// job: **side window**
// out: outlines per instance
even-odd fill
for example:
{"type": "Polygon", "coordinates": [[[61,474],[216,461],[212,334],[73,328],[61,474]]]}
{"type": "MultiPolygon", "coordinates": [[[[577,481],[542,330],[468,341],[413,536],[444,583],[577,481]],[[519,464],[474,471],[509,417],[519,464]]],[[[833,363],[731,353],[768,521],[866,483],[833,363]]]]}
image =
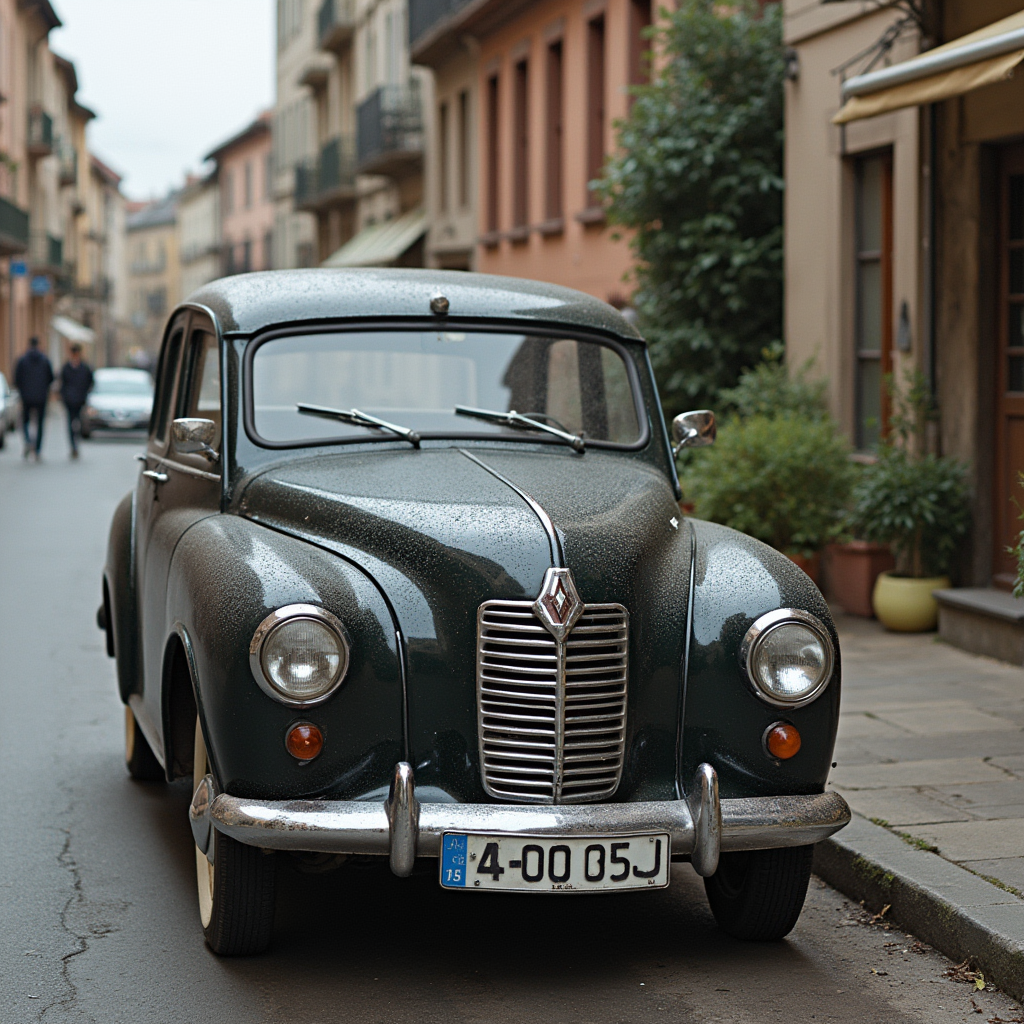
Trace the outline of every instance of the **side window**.
{"type": "Polygon", "coordinates": [[[162,354],[158,370],[154,412],[151,422],[151,438],[162,445],[166,438],[169,416],[174,391],[182,345],[183,332],[179,329],[171,338],[162,354]]]}
{"type": "Polygon", "coordinates": [[[179,406],[181,416],[213,420],[217,426],[217,438],[213,444],[214,449],[220,447],[221,414],[220,365],[218,341],[212,333],[197,331],[192,333],[189,356],[188,387],[183,401],[179,406]]]}

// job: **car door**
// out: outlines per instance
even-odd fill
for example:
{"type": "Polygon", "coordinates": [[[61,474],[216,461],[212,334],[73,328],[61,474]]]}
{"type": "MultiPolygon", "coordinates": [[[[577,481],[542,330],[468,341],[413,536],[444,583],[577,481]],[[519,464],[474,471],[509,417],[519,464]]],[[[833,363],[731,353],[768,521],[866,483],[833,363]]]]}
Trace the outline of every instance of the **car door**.
{"type": "Polygon", "coordinates": [[[159,396],[166,404],[157,406],[141,494],[139,517],[139,567],[143,576],[139,592],[145,678],[142,711],[148,725],[161,729],[161,684],[165,646],[174,625],[175,612],[167,604],[168,574],[173,553],[180,536],[198,520],[219,513],[221,505],[221,465],[209,456],[176,451],[171,426],[175,417],[197,417],[211,419],[217,424],[217,437],[213,446],[219,455],[221,430],[220,357],[217,337],[210,324],[194,315],[180,327],[179,352],[174,351],[175,334],[171,336],[167,365],[176,364],[173,391],[159,396]]]}

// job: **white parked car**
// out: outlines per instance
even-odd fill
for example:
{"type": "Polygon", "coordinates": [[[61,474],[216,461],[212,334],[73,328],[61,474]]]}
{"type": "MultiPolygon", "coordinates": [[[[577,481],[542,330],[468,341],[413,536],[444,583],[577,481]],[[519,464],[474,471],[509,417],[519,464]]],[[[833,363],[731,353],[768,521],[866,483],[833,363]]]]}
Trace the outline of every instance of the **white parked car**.
{"type": "Polygon", "coordinates": [[[3,373],[0,373],[0,448],[3,448],[7,433],[15,430],[20,418],[20,397],[17,391],[12,389],[3,373]]]}
{"type": "Polygon", "coordinates": [[[94,372],[94,384],[82,413],[81,427],[83,437],[89,437],[95,429],[143,429],[148,427],[153,403],[153,383],[151,375],[145,370],[129,368],[100,368],[94,372]]]}

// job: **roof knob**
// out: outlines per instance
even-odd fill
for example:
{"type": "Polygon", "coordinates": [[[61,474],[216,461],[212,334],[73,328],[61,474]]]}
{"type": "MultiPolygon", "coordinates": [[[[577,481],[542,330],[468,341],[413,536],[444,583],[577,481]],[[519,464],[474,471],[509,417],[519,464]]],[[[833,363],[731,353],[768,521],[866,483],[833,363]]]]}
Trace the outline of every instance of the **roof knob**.
{"type": "Polygon", "coordinates": [[[449,299],[441,293],[437,292],[430,298],[430,308],[432,313],[439,316],[444,316],[448,314],[449,310],[449,299]]]}

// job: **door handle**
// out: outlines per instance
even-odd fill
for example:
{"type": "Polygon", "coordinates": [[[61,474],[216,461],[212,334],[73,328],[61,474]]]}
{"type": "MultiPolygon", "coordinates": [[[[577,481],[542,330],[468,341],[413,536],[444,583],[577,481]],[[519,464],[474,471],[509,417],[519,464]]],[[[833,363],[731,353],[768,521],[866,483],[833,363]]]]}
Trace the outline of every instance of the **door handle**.
{"type": "Polygon", "coordinates": [[[163,483],[169,480],[168,474],[152,470],[143,470],[142,475],[152,480],[156,483],[163,483]]]}

